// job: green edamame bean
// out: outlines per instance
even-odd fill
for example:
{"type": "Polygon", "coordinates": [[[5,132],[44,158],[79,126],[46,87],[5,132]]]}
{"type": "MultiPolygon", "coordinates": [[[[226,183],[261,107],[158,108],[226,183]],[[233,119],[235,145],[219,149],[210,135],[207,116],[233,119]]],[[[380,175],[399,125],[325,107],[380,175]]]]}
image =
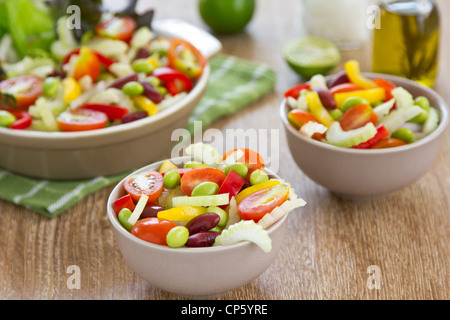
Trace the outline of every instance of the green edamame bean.
{"type": "Polygon", "coordinates": [[[164,174],[164,176],[163,180],[166,187],[170,189],[174,189],[175,188],[179,185],[181,176],[180,177],[180,173],[175,169],[174,169],[164,174]]]}
{"type": "Polygon", "coordinates": [[[49,77],[44,80],[43,86],[42,88],[44,96],[48,97],[52,97],[56,95],[59,89],[60,83],[61,82],[59,78],[57,77],[49,77]]]}
{"type": "Polygon", "coordinates": [[[370,103],[366,99],[359,97],[351,97],[347,99],[346,99],[342,105],[341,107],[341,111],[344,113],[349,109],[357,105],[362,104],[366,104],[370,105],[370,103]]]}
{"type": "Polygon", "coordinates": [[[262,170],[258,169],[254,171],[253,171],[251,175],[250,176],[250,183],[253,185],[257,185],[257,184],[265,182],[269,180],[269,177],[267,173],[262,170]]]}
{"type": "Polygon", "coordinates": [[[212,228],[209,230],[207,231],[216,232],[222,232],[222,229],[220,227],[216,226],[217,227],[212,228]]]}
{"type": "Polygon", "coordinates": [[[216,195],[219,190],[219,185],[215,183],[210,181],[206,181],[201,183],[195,187],[192,191],[191,195],[195,197],[196,196],[201,196],[216,195]]]}
{"type": "Polygon", "coordinates": [[[123,208],[119,213],[118,215],[118,219],[120,223],[126,230],[131,231],[133,225],[128,222],[128,220],[132,214],[132,212],[131,210],[127,208],[123,208]]]}
{"type": "Polygon", "coordinates": [[[8,127],[12,124],[17,120],[15,116],[11,113],[5,110],[0,110],[0,126],[4,127],[8,127]]]}
{"type": "Polygon", "coordinates": [[[343,112],[339,109],[335,109],[330,112],[331,117],[336,121],[339,121],[343,115],[343,112]]]}
{"type": "Polygon", "coordinates": [[[131,66],[133,70],[134,71],[138,73],[144,73],[148,74],[154,71],[154,67],[150,62],[145,59],[138,59],[133,62],[131,66]]]}
{"type": "Polygon", "coordinates": [[[430,103],[428,99],[427,98],[423,96],[420,96],[415,99],[415,104],[422,108],[425,112],[421,114],[418,115],[408,122],[421,124],[423,123],[427,120],[430,107],[430,103]]]}
{"type": "Polygon", "coordinates": [[[169,247],[176,248],[184,246],[187,242],[189,237],[189,231],[186,227],[182,226],[178,226],[173,228],[167,233],[166,237],[166,241],[169,247]]]}
{"type": "Polygon", "coordinates": [[[225,167],[224,172],[227,176],[231,170],[235,171],[237,173],[243,178],[245,178],[246,177],[248,172],[248,168],[245,164],[239,163],[233,163],[235,164],[231,164],[225,167]]]}
{"type": "Polygon", "coordinates": [[[209,167],[209,166],[200,162],[194,161],[190,161],[185,163],[184,168],[190,168],[195,169],[209,167]]]}
{"type": "Polygon", "coordinates": [[[131,96],[135,96],[143,94],[145,90],[143,85],[140,83],[136,81],[130,81],[123,86],[122,91],[127,95],[131,96]]]}
{"type": "Polygon", "coordinates": [[[391,136],[394,138],[401,140],[407,143],[410,143],[414,141],[414,135],[413,131],[407,128],[400,128],[393,132],[391,136]]]}
{"type": "Polygon", "coordinates": [[[209,207],[207,210],[208,213],[216,213],[220,218],[219,222],[216,227],[223,228],[227,225],[228,221],[228,213],[224,210],[216,206],[211,206],[213,207],[209,207]]]}
{"type": "Polygon", "coordinates": [[[152,86],[156,88],[161,86],[161,80],[160,80],[157,78],[153,76],[150,76],[146,78],[146,81],[152,85],[152,86]]]}

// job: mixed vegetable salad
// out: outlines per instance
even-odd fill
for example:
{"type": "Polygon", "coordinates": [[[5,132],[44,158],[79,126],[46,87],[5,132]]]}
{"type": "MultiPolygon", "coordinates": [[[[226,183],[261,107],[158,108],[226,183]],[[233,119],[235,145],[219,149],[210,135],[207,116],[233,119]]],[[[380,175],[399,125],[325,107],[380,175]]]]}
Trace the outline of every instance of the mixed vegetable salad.
{"type": "Polygon", "coordinates": [[[133,18],[120,15],[105,14],[94,29],[84,32],[80,40],[76,38],[74,32],[68,26],[68,16],[61,17],[56,23],[57,38],[51,43],[49,52],[45,52],[40,56],[25,56],[18,61],[5,53],[13,51],[12,41],[7,33],[0,43],[0,126],[13,129],[47,131],[79,131],[92,130],[129,122],[155,115],[184,97],[195,85],[196,81],[201,75],[206,64],[205,57],[190,43],[181,39],[169,39],[157,37],[148,26],[139,26],[133,18]]]}
{"type": "Polygon", "coordinates": [[[309,82],[291,88],[284,94],[290,109],[288,113],[288,119],[292,126],[305,136],[326,143],[340,147],[360,149],[376,149],[396,147],[412,143],[432,133],[439,125],[440,117],[438,112],[425,96],[413,97],[411,93],[387,80],[382,78],[372,80],[365,77],[361,74],[358,61],[351,60],[345,63],[345,70],[340,73],[328,84],[322,75],[314,75],[309,82]]]}
{"type": "Polygon", "coordinates": [[[114,210],[122,226],[135,236],[149,242],[174,248],[183,247],[207,247],[232,244],[245,240],[254,242],[266,252],[271,252],[272,246],[267,229],[294,209],[306,205],[305,201],[297,197],[292,187],[287,183],[269,176],[264,170],[264,161],[258,153],[252,150],[239,148],[220,155],[216,148],[198,142],[187,148],[186,153],[194,159],[179,167],[169,160],[164,161],[158,171],[145,171],[126,178],[123,185],[126,195],[114,201],[114,210]]]}

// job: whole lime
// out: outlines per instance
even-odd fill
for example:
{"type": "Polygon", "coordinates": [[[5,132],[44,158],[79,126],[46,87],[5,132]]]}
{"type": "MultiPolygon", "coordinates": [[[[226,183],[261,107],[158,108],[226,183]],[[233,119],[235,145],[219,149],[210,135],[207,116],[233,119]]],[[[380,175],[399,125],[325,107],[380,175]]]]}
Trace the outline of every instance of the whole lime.
{"type": "Polygon", "coordinates": [[[255,10],[255,0],[199,0],[198,4],[200,15],[205,23],[215,32],[227,34],[236,33],[244,29],[251,20],[255,10]]]}

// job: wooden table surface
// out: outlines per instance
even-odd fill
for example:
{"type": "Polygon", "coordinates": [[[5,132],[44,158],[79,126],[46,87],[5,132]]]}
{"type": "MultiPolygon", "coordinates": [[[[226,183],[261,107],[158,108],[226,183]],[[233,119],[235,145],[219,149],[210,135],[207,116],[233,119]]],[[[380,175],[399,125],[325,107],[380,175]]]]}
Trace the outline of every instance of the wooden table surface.
{"type": "MultiPolygon", "coordinates": [[[[290,155],[278,115],[279,104],[284,90],[298,83],[299,79],[286,65],[281,55],[281,47],[288,40],[301,34],[300,0],[258,0],[256,13],[246,32],[230,36],[217,36],[223,42],[223,53],[266,63],[277,72],[278,78],[275,90],[240,113],[217,122],[214,127],[221,130],[237,128],[261,128],[280,129],[280,175],[289,178],[298,194],[308,202],[307,206],[291,214],[283,247],[269,269],[253,282],[220,298],[227,299],[450,299],[450,206],[448,192],[450,188],[450,139],[446,136],[439,158],[430,171],[413,185],[377,201],[355,202],[338,198],[308,179],[297,167],[290,155]],[[373,265],[378,266],[381,276],[380,289],[369,289],[367,268],[373,265]]],[[[178,299],[178,297],[147,284],[127,266],[116,246],[105,210],[106,200],[113,186],[89,196],[56,219],[49,219],[31,211],[0,200],[0,299],[123,299],[127,300],[160,299],[178,299]],[[81,274],[81,289],[69,289],[67,268],[72,265],[79,266],[81,274]]],[[[195,0],[152,0],[140,2],[140,8],[151,7],[156,9],[156,19],[179,18],[206,29],[199,16],[195,0]]],[[[441,0],[439,4],[442,20],[440,72],[435,88],[449,104],[450,65],[447,58],[450,51],[450,15],[450,2],[441,0]]],[[[343,62],[351,57],[361,61],[363,71],[370,71],[370,43],[361,49],[343,52],[343,62]]],[[[343,69],[341,64],[335,71],[343,69]]]]}

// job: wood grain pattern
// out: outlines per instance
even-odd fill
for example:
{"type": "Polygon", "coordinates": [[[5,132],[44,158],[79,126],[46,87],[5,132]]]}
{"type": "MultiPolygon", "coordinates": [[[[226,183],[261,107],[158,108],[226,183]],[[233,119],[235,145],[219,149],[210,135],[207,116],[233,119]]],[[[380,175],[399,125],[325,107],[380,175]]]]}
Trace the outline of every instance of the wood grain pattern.
{"type": "MultiPolygon", "coordinates": [[[[351,202],[336,197],[304,176],[291,157],[282,132],[279,146],[282,165],[278,174],[288,177],[296,190],[309,204],[303,209],[290,215],[284,244],[275,261],[265,273],[248,285],[227,294],[219,299],[450,299],[450,206],[448,192],[450,185],[450,141],[447,133],[440,156],[430,172],[413,185],[380,200],[368,202],[351,202]],[[372,264],[381,268],[381,289],[369,290],[366,285],[368,277],[366,270],[372,264]]],[[[112,186],[87,197],[60,217],[50,220],[24,208],[0,200],[0,299],[179,299],[178,297],[148,285],[127,266],[116,247],[105,211],[106,200],[112,186]],[[78,265],[81,271],[81,289],[67,289],[67,268],[71,265],[78,265]]],[[[238,114],[217,122],[214,127],[222,130],[236,128],[268,128],[281,129],[281,123],[278,119],[278,107],[284,91],[299,81],[283,60],[280,48],[288,40],[302,33],[299,0],[259,0],[257,11],[246,32],[231,36],[218,36],[224,45],[223,53],[266,63],[278,73],[278,79],[275,91],[238,114]]],[[[195,0],[150,0],[140,2],[140,7],[152,7],[156,9],[156,18],[180,18],[204,28],[197,11],[195,0]]],[[[435,89],[450,103],[450,67],[447,57],[450,51],[450,20],[442,18],[440,73],[435,89]]],[[[370,71],[370,44],[361,49],[343,52],[343,61],[352,58],[360,60],[364,70],[370,71]]],[[[450,2],[441,0],[438,4],[443,18],[450,16],[450,2]]]]}

